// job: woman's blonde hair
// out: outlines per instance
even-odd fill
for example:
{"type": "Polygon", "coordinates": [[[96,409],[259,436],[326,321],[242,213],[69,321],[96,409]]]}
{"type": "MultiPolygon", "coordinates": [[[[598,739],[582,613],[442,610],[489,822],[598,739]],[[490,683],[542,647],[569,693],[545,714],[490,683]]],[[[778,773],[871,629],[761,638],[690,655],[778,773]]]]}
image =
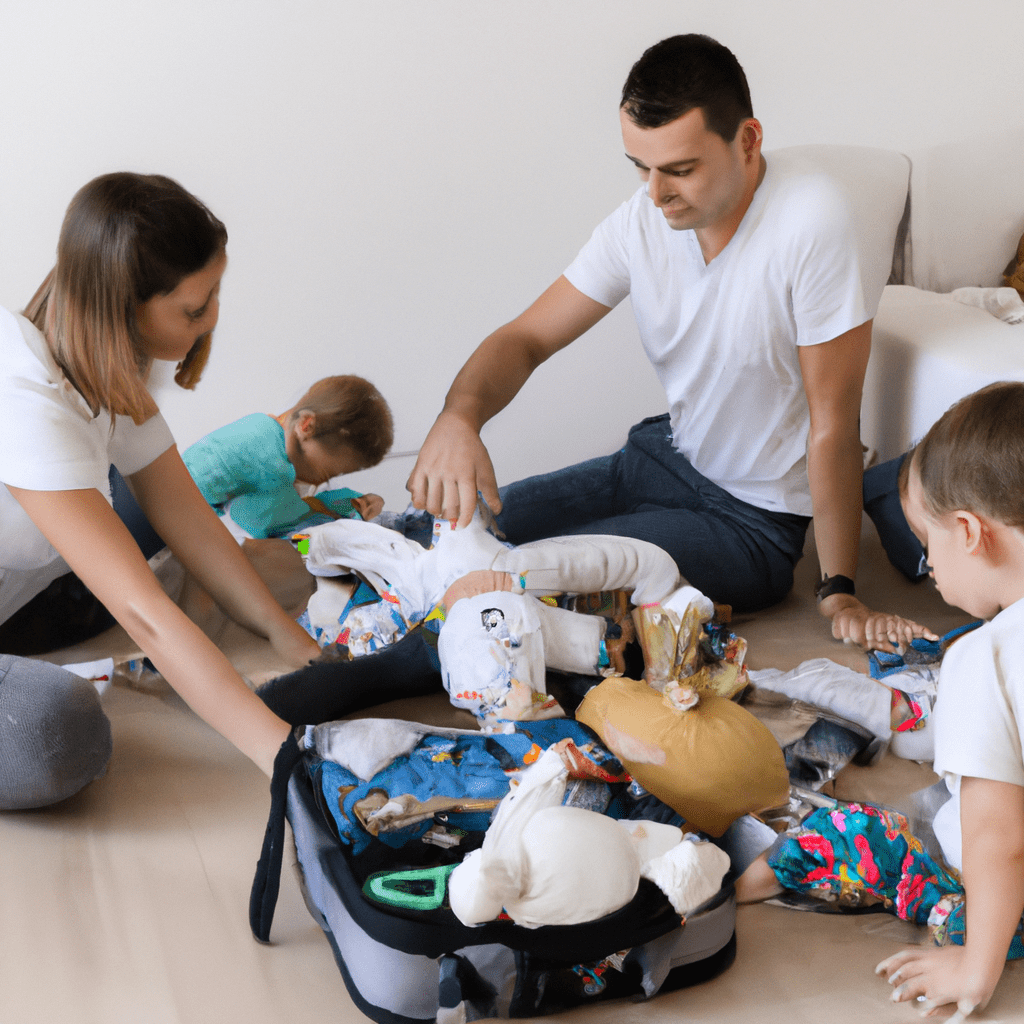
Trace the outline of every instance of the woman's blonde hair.
{"type": "MultiPolygon", "coordinates": [[[[202,202],[168,177],[119,171],[93,179],[75,194],[65,215],[58,244],[56,264],[25,309],[25,315],[42,332],[58,365],[85,399],[94,415],[105,409],[113,419],[124,414],[141,424],[158,410],[145,385],[152,361],[142,350],[136,322],[138,307],[155,296],[171,293],[184,278],[201,270],[226,247],[227,230],[202,202]]],[[[175,380],[181,387],[194,388],[210,355],[211,335],[201,336],[176,369],[175,380]]]]}
{"type": "Polygon", "coordinates": [[[378,465],[393,445],[393,418],[387,402],[372,383],[356,375],[339,375],[321,379],[311,386],[299,401],[289,419],[292,423],[306,411],[314,414],[313,436],[328,447],[348,444],[363,460],[363,469],[378,465]]]}

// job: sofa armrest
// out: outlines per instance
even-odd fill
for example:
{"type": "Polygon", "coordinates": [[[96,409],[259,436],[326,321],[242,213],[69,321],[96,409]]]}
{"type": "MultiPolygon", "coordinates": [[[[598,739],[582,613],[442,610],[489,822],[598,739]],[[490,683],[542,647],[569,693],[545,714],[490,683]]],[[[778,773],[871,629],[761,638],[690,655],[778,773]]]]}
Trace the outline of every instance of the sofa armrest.
{"type": "Polygon", "coordinates": [[[983,309],[958,302],[947,295],[905,286],[886,287],[873,326],[872,351],[865,382],[862,409],[862,441],[883,460],[893,458],[921,438],[930,426],[958,399],[994,381],[1007,379],[1024,380],[1024,324],[1007,325],[983,309]]]}

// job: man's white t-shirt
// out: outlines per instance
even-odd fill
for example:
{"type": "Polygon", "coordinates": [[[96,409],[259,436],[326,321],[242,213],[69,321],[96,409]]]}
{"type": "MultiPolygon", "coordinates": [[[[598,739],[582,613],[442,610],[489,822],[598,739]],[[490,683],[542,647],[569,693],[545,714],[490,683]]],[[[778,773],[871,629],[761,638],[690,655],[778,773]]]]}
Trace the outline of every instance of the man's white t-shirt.
{"type": "Polygon", "coordinates": [[[855,225],[844,193],[828,175],[796,154],[769,154],[766,172],[737,231],[723,251],[707,265],[693,230],[674,231],[642,187],[599,226],[564,275],[580,292],[611,308],[629,294],[642,342],[668,397],[674,445],[698,471],[737,497],[759,507],[805,515],[812,513],[806,469],[806,449],[809,418],[797,347],[826,342],[874,317],[881,291],[868,295],[860,273],[855,225]]]}
{"type": "Polygon", "coordinates": [[[935,713],[935,772],[943,776],[953,796],[936,814],[932,827],[949,865],[962,868],[962,850],[959,791],[961,779],[965,776],[1024,786],[1024,759],[1021,736],[1024,708],[1024,599],[1003,610],[991,621],[958,639],[943,656],[935,713]]]}
{"type": "MultiPolygon", "coordinates": [[[[107,412],[94,417],[87,404],[61,372],[40,332],[25,317],[0,309],[0,481],[20,488],[45,491],[95,488],[111,502],[108,473],[111,463],[126,477],[148,465],[175,443],[168,427],[160,413],[138,426],[128,416],[117,416],[113,432],[107,412]]],[[[5,486],[0,486],[0,623],[59,576],[69,571],[65,562],[46,540],[5,486]]]]}

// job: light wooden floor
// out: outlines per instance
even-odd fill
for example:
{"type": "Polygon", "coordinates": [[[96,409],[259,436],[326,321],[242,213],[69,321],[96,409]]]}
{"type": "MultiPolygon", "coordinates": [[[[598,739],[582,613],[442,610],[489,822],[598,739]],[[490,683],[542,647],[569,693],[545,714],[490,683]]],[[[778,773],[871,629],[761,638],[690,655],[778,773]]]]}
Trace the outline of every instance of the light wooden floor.
{"type": "MultiPolygon", "coordinates": [[[[280,1024],[300,1018],[320,1023],[364,1021],[345,991],[327,942],[308,915],[287,866],[270,947],[252,940],[247,923],[248,891],[265,824],[268,790],[261,774],[167,691],[148,694],[115,687],[106,701],[114,732],[115,752],[106,777],[57,808],[0,815],[0,874],[6,886],[0,904],[0,1024],[280,1024]]],[[[919,1020],[915,1008],[888,1003],[889,987],[873,975],[874,964],[921,935],[887,916],[834,917],[755,905],[738,910],[738,959],[722,976],[702,986],[639,1004],[625,1003],[574,1011],[553,1019],[585,1019],[592,1024],[711,1022],[882,1024],[919,1020]]],[[[811,589],[815,566],[813,554],[803,560],[795,594],[771,612],[736,622],[736,631],[748,639],[750,667],[791,667],[810,657],[826,656],[865,669],[863,655],[832,640],[815,611],[811,589]]],[[[865,535],[861,589],[869,601],[920,617],[940,632],[964,620],[925,587],[911,587],[887,565],[869,529],[865,535]]],[[[934,778],[927,767],[888,758],[874,768],[849,770],[841,778],[843,796],[895,802],[934,778]]],[[[266,643],[232,626],[221,639],[230,656],[256,681],[277,669],[266,643]]],[[[1024,1022],[1024,964],[1009,966],[988,1012],[977,1019],[1024,1022]]],[[[87,646],[52,658],[63,662],[131,651],[130,641],[116,628],[87,646]]],[[[446,717],[446,704],[438,697],[402,710],[403,717],[446,717]]]]}

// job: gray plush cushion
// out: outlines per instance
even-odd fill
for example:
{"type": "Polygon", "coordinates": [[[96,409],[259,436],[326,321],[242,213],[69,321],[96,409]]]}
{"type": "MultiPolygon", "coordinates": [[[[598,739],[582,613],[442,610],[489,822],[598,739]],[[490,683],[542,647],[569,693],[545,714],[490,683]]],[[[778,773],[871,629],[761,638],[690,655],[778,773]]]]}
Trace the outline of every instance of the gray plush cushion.
{"type": "Polygon", "coordinates": [[[96,689],[90,682],[48,663],[0,654],[0,809],[8,810],[47,806],[69,797],[103,774],[112,751],[110,722],[101,707],[96,689]]]}

